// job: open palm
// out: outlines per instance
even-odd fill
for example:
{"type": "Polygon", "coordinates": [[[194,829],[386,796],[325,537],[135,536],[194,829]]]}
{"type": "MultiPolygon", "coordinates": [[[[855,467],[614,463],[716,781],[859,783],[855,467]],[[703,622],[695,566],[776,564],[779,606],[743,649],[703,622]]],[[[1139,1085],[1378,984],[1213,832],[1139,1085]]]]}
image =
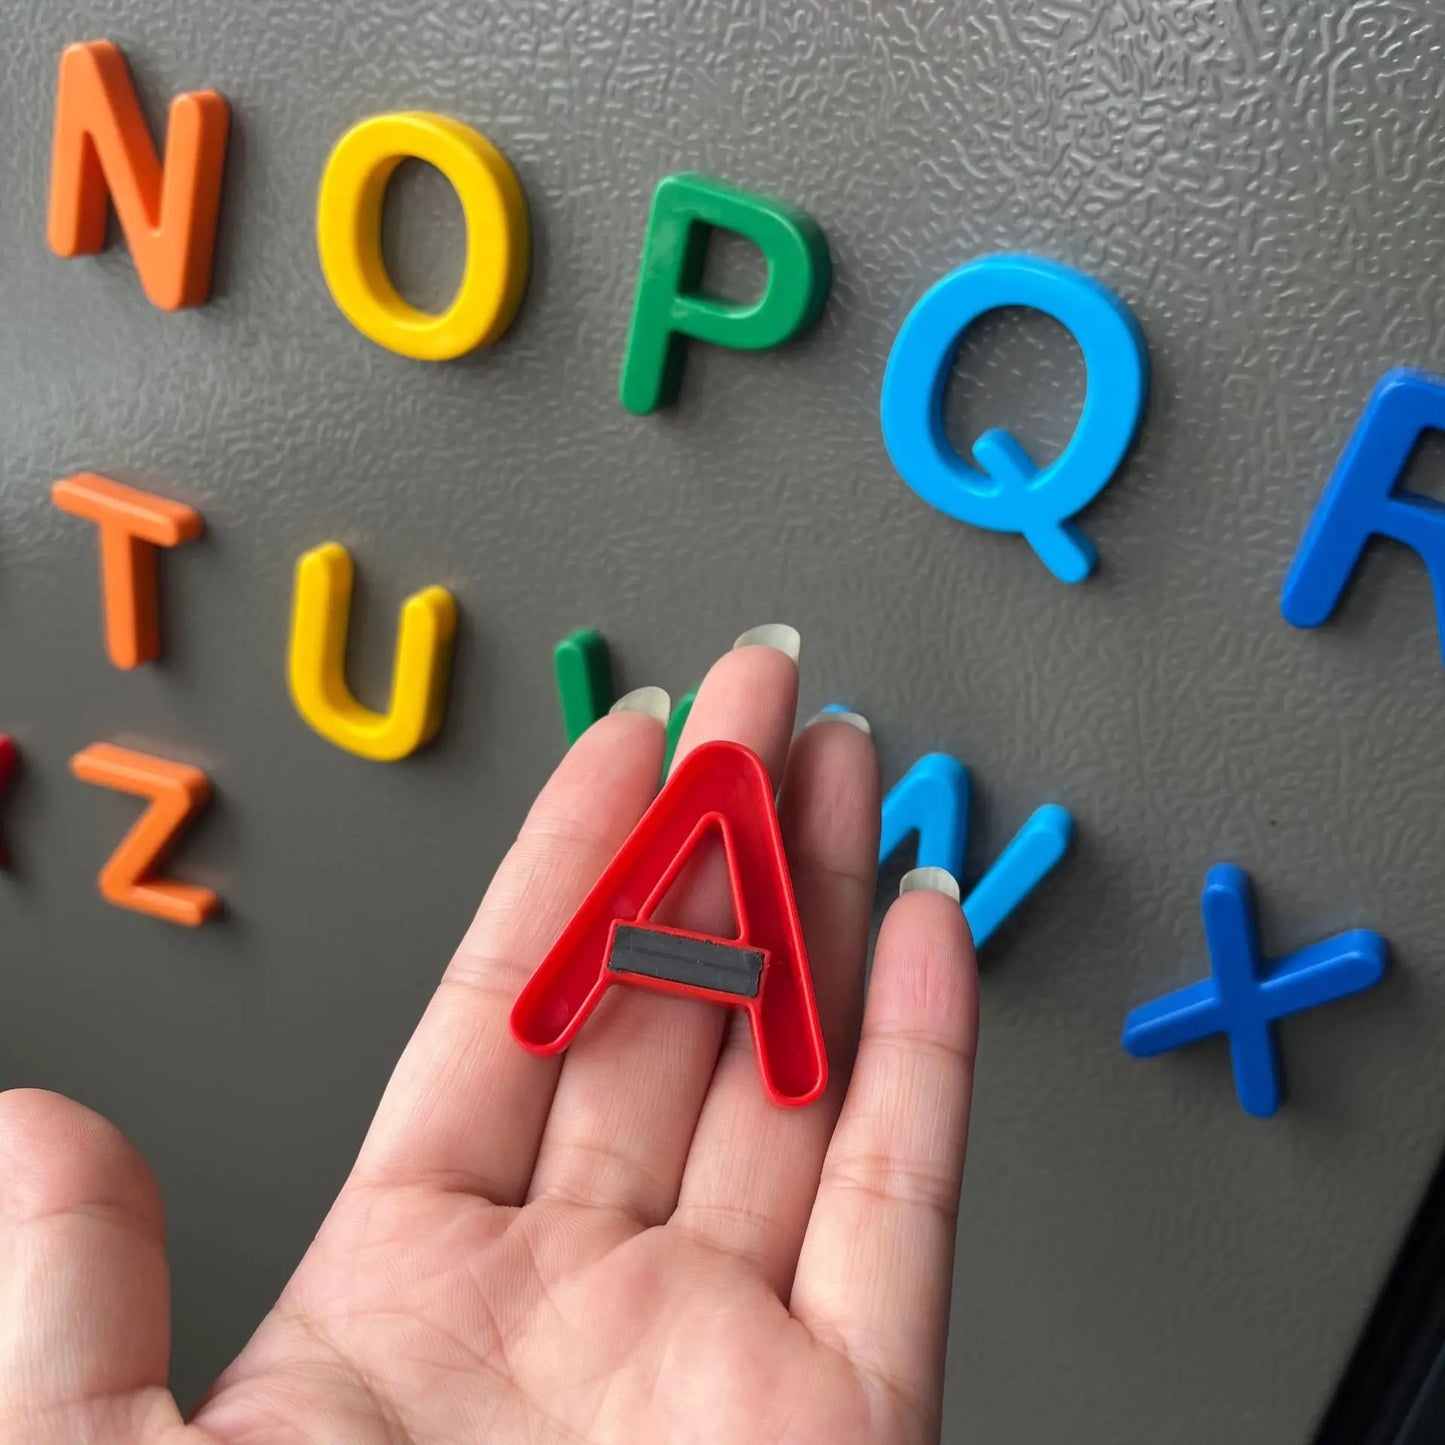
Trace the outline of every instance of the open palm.
{"type": "MultiPolygon", "coordinates": [[[[777,629],[717,662],[699,692],[678,753],[721,736],[753,747],[780,786],[783,829],[827,1043],[832,1079],[823,1100],[803,1110],[776,1109],[763,1095],[742,1015],[641,990],[612,990],[563,1060],[531,1057],[511,1041],[506,1020],[516,993],[655,794],[665,730],[646,710],[614,712],[577,741],[540,795],[394,1074],[350,1177],[282,1297],[188,1424],[167,1389],[169,1305],[160,1198],[147,1166],[113,1126],[73,1102],[34,1090],[0,1094],[0,1440],[25,1445],[441,1445],[445,1442],[886,1442],[937,1439],[958,1191],[963,1161],[976,1017],[972,950],[956,900],[927,888],[905,894],[885,919],[863,1008],[879,804],[877,762],[865,729],[831,718],[792,736],[798,684],[791,637],[777,629]]],[[[680,922],[718,927],[722,878],[701,868],[679,888],[680,922]]]]}

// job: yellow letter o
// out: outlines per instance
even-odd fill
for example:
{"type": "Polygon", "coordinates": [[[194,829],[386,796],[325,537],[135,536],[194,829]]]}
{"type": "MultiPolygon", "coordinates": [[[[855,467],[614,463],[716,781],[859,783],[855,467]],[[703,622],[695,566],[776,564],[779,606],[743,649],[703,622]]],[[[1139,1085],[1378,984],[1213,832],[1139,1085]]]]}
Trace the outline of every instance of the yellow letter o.
{"type": "Polygon", "coordinates": [[[364,336],[395,352],[421,360],[446,361],[500,338],[513,319],[526,286],[530,257],[530,235],[524,192],[505,158],[483,135],[454,119],[431,113],[413,112],[376,116],[360,122],[340,138],[327,161],[318,196],[317,237],[322,272],[338,308],[364,336]],[[381,247],[381,219],[385,190],[396,167],[406,158],[423,159],[444,174],[457,193],[466,222],[467,250],[460,286],[449,308],[435,315],[412,306],[397,293],[386,270],[381,247]]]}

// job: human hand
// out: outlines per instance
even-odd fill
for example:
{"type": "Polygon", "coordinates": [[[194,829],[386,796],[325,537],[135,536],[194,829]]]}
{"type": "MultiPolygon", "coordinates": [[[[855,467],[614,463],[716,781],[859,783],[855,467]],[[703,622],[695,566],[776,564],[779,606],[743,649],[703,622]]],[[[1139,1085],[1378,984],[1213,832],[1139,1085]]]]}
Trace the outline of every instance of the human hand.
{"type": "MultiPolygon", "coordinates": [[[[876,756],[865,730],[826,716],[791,740],[796,702],[795,635],[767,632],[785,646],[741,645],[714,665],[698,694],[678,754],[720,736],[752,747],[781,787],[781,820],[832,1073],[824,1098],[806,1109],[777,1109],[763,1095],[743,1014],[638,989],[611,990],[564,1058],[534,1058],[513,1043],[507,1021],[514,997],[653,797],[664,748],[664,725],[645,711],[614,712],[575,743],[539,796],[394,1073],[348,1180],[280,1299],[187,1425],[166,1386],[170,1325],[161,1200],[147,1165],[114,1127],[74,1102],[35,1090],[0,1094],[0,1441],[29,1445],[439,1445],[451,1442],[906,1442],[938,1439],[956,1218],[977,1026],[973,951],[956,897],[927,889],[904,894],[885,918],[862,1008],[880,803],[876,756]]],[[[722,867],[689,875],[676,923],[721,927],[722,867]]]]}

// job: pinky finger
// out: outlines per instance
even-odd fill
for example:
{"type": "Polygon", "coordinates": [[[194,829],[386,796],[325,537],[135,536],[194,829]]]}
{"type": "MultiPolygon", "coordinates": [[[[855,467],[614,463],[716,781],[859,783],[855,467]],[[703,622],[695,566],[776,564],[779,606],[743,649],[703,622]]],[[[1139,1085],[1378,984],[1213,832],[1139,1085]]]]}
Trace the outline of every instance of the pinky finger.
{"type": "Polygon", "coordinates": [[[977,982],[973,947],[957,899],[951,879],[935,870],[918,870],[904,879],[906,891],[889,911],[879,936],[855,1069],[828,1152],[794,1284],[790,1310],[822,1343],[841,1351],[882,1393],[878,1408],[887,1412],[903,1405],[913,1422],[936,1428],[941,1402],[959,1195],[964,1161],[977,1031],[977,982]]]}

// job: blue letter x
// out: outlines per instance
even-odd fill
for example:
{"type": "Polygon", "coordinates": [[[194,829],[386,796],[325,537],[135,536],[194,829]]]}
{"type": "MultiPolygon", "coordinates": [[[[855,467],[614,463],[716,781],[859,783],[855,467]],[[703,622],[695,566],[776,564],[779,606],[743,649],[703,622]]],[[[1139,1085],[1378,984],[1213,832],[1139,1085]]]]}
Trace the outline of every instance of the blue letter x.
{"type": "Polygon", "coordinates": [[[1367,988],[1381,980],[1387,947],[1381,935],[1366,929],[1349,930],[1309,946],[1273,963],[1261,958],[1248,876],[1239,868],[1222,863],[1207,874],[1201,907],[1213,977],[1133,1009],[1125,1019],[1123,1047],[1135,1057],[1149,1057],[1221,1032],[1229,1037],[1239,1103],[1251,1114],[1266,1118],[1276,1112],[1281,1099],[1281,1070],[1272,1026],[1278,1019],[1367,988]]]}

